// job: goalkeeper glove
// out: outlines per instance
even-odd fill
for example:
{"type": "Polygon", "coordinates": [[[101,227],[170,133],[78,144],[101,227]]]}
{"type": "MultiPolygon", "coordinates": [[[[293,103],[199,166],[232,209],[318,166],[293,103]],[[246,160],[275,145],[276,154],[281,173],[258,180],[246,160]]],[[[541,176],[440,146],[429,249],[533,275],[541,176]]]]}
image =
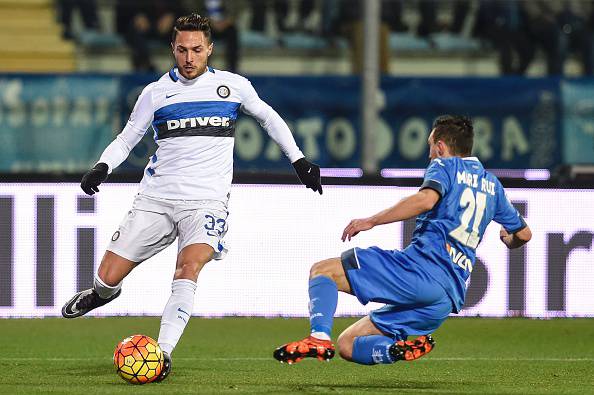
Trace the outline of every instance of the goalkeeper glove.
{"type": "Polygon", "coordinates": [[[86,173],[83,177],[80,184],[81,188],[85,193],[92,196],[95,192],[99,192],[98,186],[107,178],[108,174],[108,165],[101,162],[96,164],[93,168],[86,173]]]}
{"type": "Polygon", "coordinates": [[[301,158],[294,162],[293,166],[300,180],[307,188],[311,189],[315,192],[323,193],[322,188],[320,174],[320,168],[318,165],[308,162],[305,158],[301,158]]]}

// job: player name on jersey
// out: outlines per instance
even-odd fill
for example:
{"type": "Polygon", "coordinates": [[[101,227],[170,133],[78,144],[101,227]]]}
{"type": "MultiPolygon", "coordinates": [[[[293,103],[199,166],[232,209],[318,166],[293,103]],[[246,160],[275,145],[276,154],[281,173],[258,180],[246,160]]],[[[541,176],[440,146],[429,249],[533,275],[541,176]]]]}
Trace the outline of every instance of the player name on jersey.
{"type": "MultiPolygon", "coordinates": [[[[478,188],[478,174],[475,174],[464,171],[460,172],[457,172],[457,184],[465,184],[470,187],[474,188],[478,188]]],[[[481,181],[481,191],[489,194],[493,196],[495,195],[495,183],[486,179],[482,178],[481,181]]]]}

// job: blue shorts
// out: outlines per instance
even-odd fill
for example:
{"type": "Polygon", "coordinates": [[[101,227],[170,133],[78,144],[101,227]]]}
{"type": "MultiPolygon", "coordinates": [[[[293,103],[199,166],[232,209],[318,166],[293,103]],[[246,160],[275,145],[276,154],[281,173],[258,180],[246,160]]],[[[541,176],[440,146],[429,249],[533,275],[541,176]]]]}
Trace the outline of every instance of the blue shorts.
{"type": "Polygon", "coordinates": [[[371,247],[366,249],[354,248],[342,253],[341,258],[343,267],[352,292],[363,305],[372,302],[386,303],[385,307],[370,312],[370,318],[377,328],[387,335],[399,340],[404,340],[410,335],[422,335],[431,333],[439,327],[452,311],[453,307],[452,301],[440,284],[427,275],[418,262],[414,261],[402,252],[397,250],[384,250],[377,247],[371,247]]]}

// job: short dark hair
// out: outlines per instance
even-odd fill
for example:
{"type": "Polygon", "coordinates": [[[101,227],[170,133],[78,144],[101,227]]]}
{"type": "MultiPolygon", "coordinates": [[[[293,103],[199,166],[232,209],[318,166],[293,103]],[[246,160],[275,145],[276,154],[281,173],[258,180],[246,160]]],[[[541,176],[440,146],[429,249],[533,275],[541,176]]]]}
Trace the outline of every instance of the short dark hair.
{"type": "Polygon", "coordinates": [[[433,137],[434,143],[441,139],[447,145],[453,155],[466,156],[470,156],[472,151],[474,134],[472,121],[469,117],[457,115],[443,115],[434,120],[433,126],[433,137]]]}
{"type": "Polygon", "coordinates": [[[174,43],[176,39],[177,33],[181,31],[202,31],[206,37],[209,43],[211,42],[211,32],[210,23],[209,19],[198,14],[194,13],[188,15],[180,17],[177,19],[174,25],[171,38],[171,42],[174,43]]]}

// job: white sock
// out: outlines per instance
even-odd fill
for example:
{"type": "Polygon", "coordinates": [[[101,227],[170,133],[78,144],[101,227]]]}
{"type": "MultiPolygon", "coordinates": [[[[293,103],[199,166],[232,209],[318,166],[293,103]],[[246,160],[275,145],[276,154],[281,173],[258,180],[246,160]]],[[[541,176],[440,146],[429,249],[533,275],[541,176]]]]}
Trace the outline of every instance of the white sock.
{"type": "Polygon", "coordinates": [[[331,340],[330,336],[324,332],[313,332],[312,331],[311,336],[317,339],[324,340],[331,340]]]}
{"type": "Polygon", "coordinates": [[[121,289],[122,283],[121,282],[114,286],[110,286],[105,283],[101,279],[97,273],[94,278],[94,284],[93,288],[102,299],[107,299],[115,294],[121,289]]]}
{"type": "Polygon", "coordinates": [[[172,287],[172,292],[163,312],[158,340],[161,349],[169,354],[173,351],[183,332],[192,313],[195,294],[197,284],[193,281],[185,279],[173,280],[172,287]]]}

